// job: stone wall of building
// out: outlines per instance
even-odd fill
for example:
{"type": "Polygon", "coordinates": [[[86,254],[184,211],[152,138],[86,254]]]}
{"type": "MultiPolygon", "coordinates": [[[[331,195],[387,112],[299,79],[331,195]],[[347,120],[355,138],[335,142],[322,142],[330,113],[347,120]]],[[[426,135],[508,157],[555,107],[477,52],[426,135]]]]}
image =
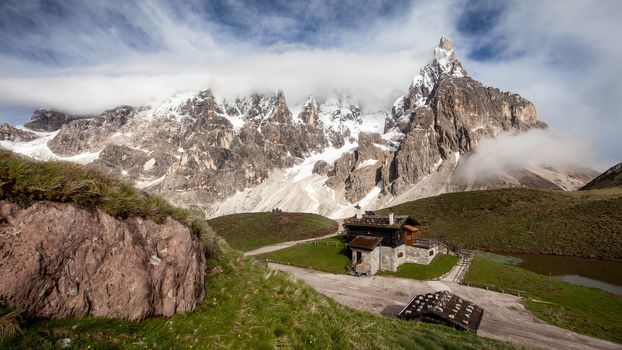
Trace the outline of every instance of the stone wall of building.
{"type": "Polygon", "coordinates": [[[429,248],[422,248],[418,247],[406,246],[406,262],[412,263],[423,264],[427,265],[433,260],[435,256],[439,254],[440,250],[438,246],[433,247],[428,249],[429,248]]]}
{"type": "Polygon", "coordinates": [[[376,247],[373,251],[362,250],[362,249],[351,248],[352,252],[352,259],[356,259],[357,252],[361,252],[361,264],[369,264],[370,268],[370,274],[375,274],[379,270],[380,266],[380,247],[376,247]]]}
{"type": "Polygon", "coordinates": [[[394,248],[384,246],[380,247],[380,269],[388,271],[396,271],[398,267],[406,261],[406,256],[405,245],[401,245],[394,248]]]}

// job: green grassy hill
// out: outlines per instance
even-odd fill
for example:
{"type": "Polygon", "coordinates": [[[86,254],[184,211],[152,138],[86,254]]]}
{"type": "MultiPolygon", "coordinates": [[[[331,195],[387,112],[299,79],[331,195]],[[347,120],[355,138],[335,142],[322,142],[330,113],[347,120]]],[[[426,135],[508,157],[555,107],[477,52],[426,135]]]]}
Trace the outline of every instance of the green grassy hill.
{"type": "Polygon", "coordinates": [[[268,245],[288,241],[305,239],[323,236],[336,231],[339,224],[335,221],[316,214],[300,213],[292,213],[262,212],[260,213],[248,213],[228,215],[209,220],[209,224],[215,229],[218,235],[222,237],[234,248],[247,251],[268,245]]]}
{"type": "Polygon", "coordinates": [[[519,188],[503,189],[445,194],[402,204],[382,211],[411,215],[422,223],[421,229],[422,235],[430,237],[440,237],[463,247],[506,252],[554,254],[611,259],[622,259],[622,188],[614,188],[584,191],[567,192],[519,188]]]}

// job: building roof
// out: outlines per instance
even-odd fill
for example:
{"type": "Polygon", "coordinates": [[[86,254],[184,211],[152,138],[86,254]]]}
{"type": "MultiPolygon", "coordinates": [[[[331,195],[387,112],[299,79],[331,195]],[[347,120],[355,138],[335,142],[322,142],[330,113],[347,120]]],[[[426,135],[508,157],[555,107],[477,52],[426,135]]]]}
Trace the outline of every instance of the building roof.
{"type": "Polygon", "coordinates": [[[484,309],[447,291],[438,292],[415,296],[398,315],[399,318],[408,319],[415,319],[432,322],[441,322],[460,329],[465,329],[473,331],[477,330],[481,321],[484,309]]]}
{"type": "Polygon", "coordinates": [[[356,216],[348,218],[344,220],[344,226],[359,226],[376,227],[399,228],[408,218],[408,216],[401,216],[395,215],[393,225],[389,224],[389,216],[371,215],[363,215],[361,219],[357,219],[356,216]]]}
{"type": "Polygon", "coordinates": [[[348,247],[353,248],[357,248],[367,250],[373,250],[379,245],[383,238],[378,237],[368,236],[364,236],[358,235],[348,243],[348,247]]]}

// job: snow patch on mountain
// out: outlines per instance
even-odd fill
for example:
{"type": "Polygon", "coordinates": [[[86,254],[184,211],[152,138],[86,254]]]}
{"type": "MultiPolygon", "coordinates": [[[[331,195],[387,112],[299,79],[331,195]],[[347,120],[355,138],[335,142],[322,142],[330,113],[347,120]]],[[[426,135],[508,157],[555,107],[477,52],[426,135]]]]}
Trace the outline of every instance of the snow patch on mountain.
{"type": "Polygon", "coordinates": [[[19,154],[25,155],[32,158],[44,161],[51,160],[59,160],[73,162],[81,164],[87,164],[92,162],[98,158],[101,151],[93,152],[86,152],[68,157],[59,156],[52,152],[46,144],[58,134],[58,131],[46,133],[47,132],[37,132],[24,128],[22,129],[33,132],[41,137],[28,142],[16,142],[5,140],[0,142],[0,147],[4,148],[19,154]]]}
{"type": "Polygon", "coordinates": [[[152,187],[161,183],[165,180],[166,176],[162,176],[160,177],[155,179],[147,180],[141,180],[136,182],[136,187],[140,189],[145,189],[151,187],[152,187]]]}
{"type": "Polygon", "coordinates": [[[360,169],[377,164],[378,160],[374,159],[368,159],[360,163],[357,167],[357,169],[360,169]]]}
{"type": "Polygon", "coordinates": [[[198,91],[189,91],[191,92],[179,93],[173,95],[153,109],[145,111],[142,115],[144,119],[152,121],[159,118],[164,118],[173,119],[180,123],[185,116],[183,108],[187,101],[198,96],[198,91]]]}
{"type": "Polygon", "coordinates": [[[346,143],[343,147],[339,148],[331,147],[326,148],[323,152],[314,153],[307,157],[298,164],[283,171],[287,176],[292,176],[292,180],[296,182],[309,177],[313,175],[312,171],[315,163],[321,160],[325,161],[331,165],[336,160],[344,153],[353,151],[357,147],[357,143],[346,143]]]}

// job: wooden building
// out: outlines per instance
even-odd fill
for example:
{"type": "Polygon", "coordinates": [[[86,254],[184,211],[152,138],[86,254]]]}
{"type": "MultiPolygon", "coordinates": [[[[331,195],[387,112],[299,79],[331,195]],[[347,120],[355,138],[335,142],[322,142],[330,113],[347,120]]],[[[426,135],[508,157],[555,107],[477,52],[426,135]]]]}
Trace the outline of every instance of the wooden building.
{"type": "Polygon", "coordinates": [[[371,212],[362,213],[360,208],[357,204],[355,216],[344,220],[344,225],[348,246],[352,254],[352,259],[349,272],[359,275],[364,274],[374,274],[379,270],[396,271],[399,266],[406,262],[425,264],[429,263],[439,251],[438,243],[420,240],[417,227],[419,223],[413,218],[409,216],[399,216],[392,214],[384,216],[371,212]]]}
{"type": "Polygon", "coordinates": [[[350,241],[358,236],[369,236],[382,238],[381,245],[384,246],[396,247],[403,244],[413,245],[411,244],[418,239],[417,233],[418,229],[415,227],[420,224],[414,219],[408,216],[396,216],[392,214],[385,216],[365,214],[360,218],[354,217],[346,219],[343,225],[346,230],[346,241],[350,241]]]}

